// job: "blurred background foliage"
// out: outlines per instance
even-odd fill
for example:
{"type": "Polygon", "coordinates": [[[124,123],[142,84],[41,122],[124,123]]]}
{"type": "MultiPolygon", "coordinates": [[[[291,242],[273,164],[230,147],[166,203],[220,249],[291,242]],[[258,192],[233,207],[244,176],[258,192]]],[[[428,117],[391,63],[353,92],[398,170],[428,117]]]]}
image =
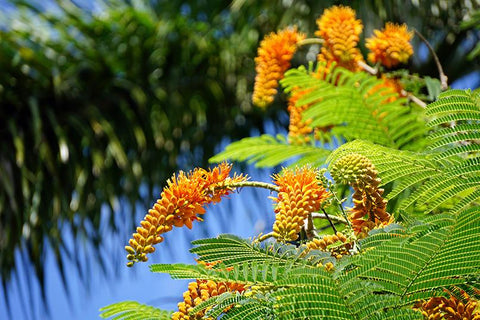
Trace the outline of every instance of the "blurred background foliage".
{"type": "MultiPolygon", "coordinates": [[[[132,208],[140,200],[147,209],[158,195],[152,193],[178,168],[190,169],[194,166],[204,166],[222,141],[238,139],[263,130],[264,121],[268,120],[286,126],[288,121],[281,96],[265,113],[253,108],[250,102],[254,76],[254,60],[258,43],[265,34],[293,23],[311,36],[316,28],[315,19],[329,6],[342,3],[353,7],[364,24],[364,37],[370,36],[374,28],[382,28],[385,21],[403,22],[422,33],[435,48],[450,82],[477,73],[469,86],[478,87],[479,55],[473,51],[480,38],[478,1],[463,0],[391,1],[310,1],[276,0],[194,1],[158,0],[144,1],[112,0],[82,1],[52,0],[48,1],[11,1],[2,4],[6,9],[0,15],[0,273],[4,289],[15,266],[14,249],[21,249],[35,268],[35,275],[42,287],[44,275],[43,263],[47,246],[53,248],[60,271],[63,259],[72,255],[62,241],[62,224],[71,224],[73,232],[97,246],[103,240],[99,229],[101,208],[107,206],[112,213],[126,200],[132,208]]],[[[438,71],[425,45],[415,37],[414,44],[417,53],[411,61],[411,71],[438,78],[438,71]]],[[[317,46],[301,50],[296,57],[296,64],[315,57],[317,46]]],[[[90,253],[101,263],[106,263],[98,251],[90,253]]],[[[111,227],[116,227],[111,213],[111,227]]]]}

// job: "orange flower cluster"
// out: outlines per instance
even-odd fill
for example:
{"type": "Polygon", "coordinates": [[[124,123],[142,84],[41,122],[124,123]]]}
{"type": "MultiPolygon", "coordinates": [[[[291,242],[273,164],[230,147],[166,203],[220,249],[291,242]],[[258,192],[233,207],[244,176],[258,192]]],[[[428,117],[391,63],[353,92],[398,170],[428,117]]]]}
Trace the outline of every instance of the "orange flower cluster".
{"type": "Polygon", "coordinates": [[[124,246],[127,252],[128,266],[132,266],[136,262],[149,260],[146,255],[155,251],[154,245],[163,241],[162,234],[172,230],[173,226],[179,227],[186,226],[192,229],[192,222],[200,219],[197,215],[205,214],[205,207],[207,204],[219,202],[222,196],[230,194],[235,188],[230,187],[230,184],[247,180],[247,177],[242,175],[235,175],[230,178],[231,164],[223,163],[211,170],[207,170],[198,168],[188,173],[181,172],[167,181],[168,185],[162,190],[161,197],[149,211],[129,241],[129,246],[124,246]]]}
{"type": "Polygon", "coordinates": [[[379,188],[381,180],[377,177],[378,173],[373,164],[369,159],[359,154],[349,154],[339,159],[334,165],[331,170],[332,177],[338,182],[342,183],[346,183],[352,186],[354,190],[353,199],[354,206],[350,211],[349,220],[351,221],[353,229],[358,238],[363,238],[367,236],[369,231],[376,227],[384,226],[393,222],[393,218],[386,210],[387,201],[383,199],[382,195],[384,190],[379,188]]]}
{"type": "Polygon", "coordinates": [[[334,235],[326,235],[321,238],[316,238],[306,243],[307,249],[312,250],[318,250],[331,253],[333,257],[337,259],[341,259],[344,255],[348,255],[350,250],[353,248],[353,242],[340,232],[338,232],[334,235]]]}
{"type": "Polygon", "coordinates": [[[319,62],[325,62],[329,64],[334,61],[340,66],[353,71],[359,71],[358,61],[364,61],[363,57],[357,46],[359,40],[359,36],[363,29],[362,22],[356,18],[356,14],[354,10],[349,7],[339,6],[334,6],[325,10],[321,17],[317,19],[317,23],[319,30],[314,33],[325,41],[317,58],[319,62]]]}
{"type": "Polygon", "coordinates": [[[371,51],[368,55],[368,59],[373,63],[379,62],[388,68],[393,67],[401,63],[407,63],[408,59],[413,53],[413,48],[410,42],[413,36],[413,33],[408,31],[406,24],[398,25],[391,23],[386,23],[385,27],[382,31],[378,30],[374,30],[374,36],[366,40],[366,47],[371,51]]]}
{"type": "Polygon", "coordinates": [[[213,320],[213,318],[203,318],[207,310],[203,310],[190,317],[189,312],[196,306],[210,298],[226,292],[242,292],[246,290],[243,284],[226,282],[217,282],[210,280],[197,280],[188,284],[188,290],[184,292],[183,297],[185,301],[178,303],[178,309],[180,310],[172,314],[172,320],[206,319],[210,319],[213,320]]]}
{"type": "Polygon", "coordinates": [[[278,81],[283,78],[285,71],[290,68],[290,62],[297,48],[296,44],[305,38],[305,34],[298,32],[296,28],[288,28],[277,33],[271,33],[262,40],[258,49],[258,54],[255,59],[256,69],[256,75],[252,100],[254,104],[262,108],[267,106],[273,102],[275,94],[277,93],[278,81]]]}
{"type": "Polygon", "coordinates": [[[288,132],[289,139],[289,143],[294,144],[301,145],[310,142],[311,137],[310,136],[314,130],[310,125],[313,119],[303,120],[303,112],[310,108],[310,104],[297,105],[298,100],[306,93],[310,92],[310,90],[293,90],[289,99],[288,107],[288,111],[290,115],[289,134],[288,132]]]}
{"type": "Polygon", "coordinates": [[[449,292],[450,298],[442,297],[433,297],[426,301],[418,303],[413,307],[419,311],[424,315],[425,319],[434,320],[439,320],[443,319],[450,320],[480,320],[480,312],[478,309],[479,303],[471,298],[464,290],[459,290],[464,299],[461,301],[449,292]]]}
{"type": "Polygon", "coordinates": [[[395,101],[400,97],[405,96],[405,92],[401,84],[396,79],[390,78],[382,74],[382,83],[375,86],[367,93],[369,95],[381,90],[381,95],[390,95],[382,102],[389,103],[395,101]]]}
{"type": "Polygon", "coordinates": [[[317,178],[318,170],[305,167],[300,169],[298,168],[294,170],[288,169],[284,169],[282,173],[274,176],[274,183],[279,186],[279,190],[277,198],[273,198],[277,203],[275,208],[276,220],[273,226],[273,234],[275,238],[281,241],[293,241],[297,239],[301,228],[309,214],[320,209],[323,202],[329,197],[329,193],[325,189],[319,182],[317,178]]]}

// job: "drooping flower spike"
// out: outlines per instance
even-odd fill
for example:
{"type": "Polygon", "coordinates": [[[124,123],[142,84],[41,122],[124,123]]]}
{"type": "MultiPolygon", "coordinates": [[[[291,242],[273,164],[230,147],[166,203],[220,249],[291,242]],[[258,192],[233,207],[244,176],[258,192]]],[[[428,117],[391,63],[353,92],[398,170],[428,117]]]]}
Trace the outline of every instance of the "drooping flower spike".
{"type": "Polygon", "coordinates": [[[247,180],[247,177],[243,175],[235,175],[230,178],[231,164],[223,163],[213,169],[209,170],[198,168],[188,173],[181,172],[167,181],[167,185],[163,190],[160,197],[144,218],[129,241],[129,245],[125,247],[127,252],[128,266],[132,266],[136,262],[149,260],[146,255],[155,251],[153,246],[163,241],[162,234],[172,230],[173,226],[179,227],[186,226],[191,229],[193,221],[198,220],[202,220],[197,216],[205,213],[205,206],[211,203],[215,203],[220,201],[221,197],[229,194],[235,189],[229,186],[230,184],[247,180]]]}
{"type": "Polygon", "coordinates": [[[393,218],[386,210],[387,201],[382,197],[384,190],[379,187],[381,180],[377,177],[378,172],[372,162],[367,158],[360,154],[352,153],[344,156],[335,162],[330,171],[333,178],[336,182],[341,183],[348,184],[353,187],[354,191],[352,198],[355,207],[350,209],[349,220],[355,233],[358,238],[363,238],[367,236],[369,231],[377,227],[382,227],[393,222],[393,218]]]}
{"type": "Polygon", "coordinates": [[[413,48],[410,42],[413,36],[413,32],[408,31],[406,24],[400,25],[390,23],[386,23],[384,30],[374,30],[374,35],[366,40],[366,47],[371,51],[368,55],[368,58],[373,64],[378,62],[389,68],[402,64],[407,63],[409,58],[413,53],[413,48]]]}
{"type": "Polygon", "coordinates": [[[302,145],[310,142],[310,137],[314,130],[310,125],[313,119],[303,119],[303,112],[310,108],[311,104],[297,105],[298,100],[305,94],[310,92],[312,90],[302,90],[294,89],[291,93],[288,104],[288,111],[290,115],[290,120],[288,138],[290,144],[302,145]]]}
{"type": "MultiPolygon", "coordinates": [[[[245,288],[243,284],[231,282],[217,282],[210,280],[198,280],[189,283],[188,290],[183,293],[183,301],[178,304],[178,311],[172,314],[172,320],[204,319],[214,319],[212,318],[204,318],[205,314],[211,307],[194,314],[189,315],[190,311],[196,306],[212,297],[219,295],[226,292],[237,292],[241,293],[245,291],[245,288]]],[[[223,311],[226,312],[232,307],[228,307],[223,311]]]]}
{"type": "Polygon", "coordinates": [[[297,48],[297,43],[306,38],[304,33],[299,33],[295,27],[282,30],[277,33],[270,33],[262,40],[258,49],[258,53],[255,59],[256,69],[256,75],[252,100],[253,104],[263,108],[272,103],[277,92],[278,81],[283,78],[285,71],[289,69],[291,60],[297,48]]]}
{"type": "Polygon", "coordinates": [[[356,71],[360,70],[359,61],[364,61],[363,57],[357,46],[359,40],[359,36],[363,29],[362,22],[356,18],[356,13],[352,8],[344,6],[334,6],[325,10],[321,17],[317,19],[318,30],[314,33],[323,39],[324,43],[318,56],[317,61],[324,62],[328,65],[335,61],[339,67],[343,67],[352,71],[356,71]]]}

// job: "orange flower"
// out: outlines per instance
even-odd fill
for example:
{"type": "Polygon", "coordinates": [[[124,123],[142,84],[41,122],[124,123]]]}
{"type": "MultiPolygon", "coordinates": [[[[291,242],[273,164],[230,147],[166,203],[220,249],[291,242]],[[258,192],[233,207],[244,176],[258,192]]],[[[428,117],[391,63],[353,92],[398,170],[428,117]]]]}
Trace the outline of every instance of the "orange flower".
{"type": "Polygon", "coordinates": [[[296,44],[305,38],[305,34],[297,32],[297,28],[288,28],[277,33],[271,33],[262,40],[258,49],[258,54],[255,59],[256,69],[256,75],[253,95],[252,100],[254,104],[260,107],[265,107],[273,102],[275,94],[277,93],[278,81],[283,78],[285,72],[290,66],[290,62],[297,48],[296,44]]]}
{"type": "Polygon", "coordinates": [[[367,95],[369,95],[381,90],[380,95],[391,95],[382,102],[389,103],[395,101],[400,97],[406,96],[406,93],[403,88],[399,81],[393,78],[389,78],[383,74],[381,79],[382,83],[379,84],[370,89],[367,95]]]}
{"type": "Polygon", "coordinates": [[[228,184],[247,180],[247,177],[240,175],[229,176],[231,169],[231,164],[223,163],[212,170],[207,170],[198,168],[188,173],[180,172],[177,176],[173,175],[167,182],[168,185],[162,190],[161,197],[149,211],[129,241],[129,246],[124,247],[128,253],[127,258],[130,262],[126,265],[131,266],[136,262],[149,260],[146,255],[155,251],[154,245],[163,241],[162,234],[172,230],[173,226],[179,227],[186,226],[192,229],[192,222],[200,219],[197,215],[205,214],[205,206],[210,203],[215,203],[219,201],[221,197],[230,194],[234,189],[228,184]]]}
{"type": "Polygon", "coordinates": [[[460,320],[468,319],[469,320],[480,320],[479,302],[470,297],[463,289],[459,289],[460,297],[456,297],[450,292],[447,290],[443,290],[450,295],[450,298],[446,298],[445,296],[433,297],[426,301],[419,301],[414,305],[414,309],[419,311],[423,314],[425,319],[437,319],[460,320]]]}
{"type": "MultiPolygon", "coordinates": [[[[189,283],[187,292],[186,290],[183,295],[184,301],[179,303],[178,304],[179,311],[175,312],[172,316],[172,320],[204,319],[203,317],[207,310],[201,311],[189,317],[189,311],[202,302],[210,298],[221,294],[225,292],[242,292],[246,289],[243,284],[226,282],[217,282],[210,280],[196,280],[196,281],[189,283]]],[[[205,318],[209,320],[214,318],[205,318]]],[[[227,312],[229,308],[224,311],[227,312]]]]}
{"type": "Polygon", "coordinates": [[[409,58],[413,53],[413,48],[409,41],[413,38],[413,33],[408,31],[406,24],[398,25],[391,23],[387,23],[382,31],[374,30],[374,36],[366,40],[366,47],[371,51],[368,55],[368,59],[373,63],[379,62],[383,65],[389,68],[397,65],[401,63],[407,63],[409,58]]]}
{"type": "Polygon", "coordinates": [[[330,171],[335,181],[339,183],[346,183],[352,186],[354,190],[352,198],[354,206],[350,211],[349,218],[355,233],[358,238],[363,238],[367,236],[369,231],[377,227],[383,227],[393,222],[393,218],[386,210],[387,201],[382,198],[384,190],[379,187],[381,179],[377,177],[378,172],[372,162],[361,154],[352,153],[344,156],[335,162],[330,171]]]}
{"type": "Polygon", "coordinates": [[[331,253],[331,255],[337,259],[341,259],[344,255],[348,255],[353,247],[353,242],[350,238],[349,240],[342,232],[338,232],[334,235],[325,235],[321,238],[315,238],[305,244],[308,250],[318,250],[331,253]]]}
{"type": "Polygon", "coordinates": [[[298,90],[293,90],[289,99],[288,107],[288,111],[290,115],[289,133],[288,134],[290,144],[304,144],[310,142],[310,135],[313,131],[313,129],[310,125],[313,119],[302,120],[303,112],[310,108],[310,104],[297,105],[298,100],[305,94],[312,90],[300,90],[296,89],[298,90]]]}
{"type": "Polygon", "coordinates": [[[337,65],[353,71],[359,70],[358,62],[363,61],[363,57],[357,46],[359,40],[359,36],[363,30],[363,26],[360,20],[356,19],[355,11],[349,7],[339,6],[334,6],[325,10],[323,14],[317,21],[319,29],[314,34],[324,39],[324,44],[318,57],[318,62],[325,62],[328,64],[336,60],[337,65]]]}
{"type": "Polygon", "coordinates": [[[273,234],[276,239],[283,241],[293,241],[297,239],[301,228],[309,214],[320,209],[321,205],[325,201],[329,194],[317,180],[318,170],[305,167],[293,170],[289,169],[284,169],[282,174],[273,176],[275,184],[279,186],[279,190],[277,198],[273,198],[277,204],[275,208],[276,218],[273,228],[273,234]]]}

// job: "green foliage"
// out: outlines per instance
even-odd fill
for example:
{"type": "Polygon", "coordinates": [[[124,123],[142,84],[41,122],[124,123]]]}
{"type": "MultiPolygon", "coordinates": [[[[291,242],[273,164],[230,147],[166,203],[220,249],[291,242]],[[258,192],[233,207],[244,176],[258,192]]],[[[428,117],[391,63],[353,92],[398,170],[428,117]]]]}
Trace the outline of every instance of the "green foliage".
{"type": "MultiPolygon", "coordinates": [[[[303,67],[286,71],[285,77],[281,82],[287,92],[296,89],[308,91],[296,104],[312,104],[303,115],[304,119],[314,119],[310,127],[325,127],[334,126],[327,136],[350,141],[357,139],[366,139],[375,143],[400,149],[417,149],[425,143],[424,138],[427,130],[422,119],[423,110],[417,106],[406,106],[406,99],[400,98],[394,93],[385,93],[385,89],[374,89],[382,82],[375,77],[362,72],[354,73],[341,68],[336,68],[322,80],[315,74],[319,71],[307,70],[303,67]],[[390,97],[399,98],[392,102],[385,102],[390,97]]],[[[254,163],[257,167],[274,166],[293,159],[295,164],[306,163],[317,166],[321,165],[329,152],[327,148],[334,148],[326,144],[322,149],[312,144],[298,145],[288,144],[287,139],[281,135],[274,137],[265,134],[259,137],[249,137],[228,145],[224,151],[211,158],[210,162],[220,162],[226,159],[254,163]]]]}
{"type": "Polygon", "coordinates": [[[421,152],[415,152],[402,151],[377,145],[364,141],[353,141],[342,146],[329,157],[328,161],[333,164],[340,156],[353,152],[360,153],[370,158],[377,168],[384,184],[395,181],[392,191],[386,197],[392,199],[402,194],[406,197],[399,203],[399,208],[404,210],[416,204],[415,211],[430,212],[443,207],[451,208],[452,212],[457,213],[478,201],[480,197],[480,191],[478,187],[480,180],[478,175],[479,169],[478,139],[480,138],[480,103],[478,91],[451,90],[441,94],[436,102],[428,105],[426,109],[426,114],[429,118],[427,125],[433,129],[429,136],[429,145],[427,149],[421,152]]]}
{"type": "Polygon", "coordinates": [[[220,311],[230,304],[235,305],[229,319],[240,319],[241,315],[250,314],[252,319],[259,319],[253,310],[269,310],[269,301],[273,298],[272,312],[277,319],[319,318],[324,317],[331,319],[421,319],[420,314],[410,308],[415,302],[437,295],[441,295],[444,288],[450,289],[458,286],[480,288],[477,280],[480,275],[480,252],[478,245],[480,238],[480,209],[474,208],[455,215],[439,215],[412,223],[404,228],[392,228],[388,231],[379,232],[360,242],[361,252],[357,255],[340,260],[333,271],[329,272],[308,262],[308,257],[300,263],[296,254],[282,254],[280,259],[271,245],[261,247],[233,236],[223,235],[217,238],[197,240],[193,252],[197,253],[201,261],[213,261],[221,257],[239,257],[227,260],[211,269],[196,265],[152,265],[152,271],[167,273],[175,278],[210,279],[217,281],[236,282],[262,289],[262,294],[245,295],[243,299],[237,294],[227,294],[211,298],[194,310],[208,306],[213,308],[211,312],[220,311]],[[225,267],[235,267],[230,271],[225,271],[225,267]]]}
{"type": "MultiPolygon", "coordinates": [[[[251,17],[225,12],[226,4],[220,1],[209,1],[199,5],[191,4],[190,14],[178,15],[179,1],[163,2],[157,6],[128,1],[96,1],[98,12],[79,7],[71,1],[58,0],[51,4],[57,9],[51,12],[26,1],[15,1],[18,11],[1,12],[0,47],[0,106],[2,113],[0,120],[0,269],[0,276],[5,284],[15,266],[14,251],[21,248],[35,267],[35,273],[43,288],[43,269],[46,247],[51,246],[60,270],[64,270],[64,260],[71,252],[62,239],[62,226],[70,224],[80,243],[86,238],[95,249],[102,241],[100,212],[106,208],[113,212],[139,201],[149,206],[154,188],[181,165],[187,167],[195,163],[206,163],[223,136],[244,137],[252,127],[259,126],[263,115],[252,111],[247,97],[252,77],[241,71],[250,69],[258,39],[258,31],[242,20],[251,17]],[[208,20],[199,19],[202,13],[208,14],[208,20]],[[236,30],[230,37],[228,30],[236,30]]],[[[97,250],[91,250],[92,260],[103,265],[108,259],[100,258],[97,250]]],[[[110,214],[110,226],[114,228],[114,214],[110,214]]]]}
{"type": "MultiPolygon", "coordinates": [[[[473,28],[477,29],[477,34],[480,27],[480,10],[476,9],[478,10],[471,12],[469,19],[462,21],[461,25],[460,25],[462,29],[469,29],[473,28]]],[[[480,43],[477,42],[475,46],[468,55],[467,58],[470,60],[472,60],[480,55],[480,43]]]]}
{"type": "Polygon", "coordinates": [[[219,153],[208,161],[218,163],[225,160],[246,161],[249,163],[254,163],[256,167],[272,167],[283,163],[291,159],[299,161],[298,157],[304,162],[317,165],[322,164],[330,152],[327,150],[319,148],[313,145],[295,145],[289,144],[284,136],[279,134],[275,137],[267,134],[257,137],[249,137],[233,143],[229,144],[224,151],[219,153]]]}
{"type": "Polygon", "coordinates": [[[118,320],[171,320],[171,312],[165,311],[133,301],[125,301],[123,302],[116,303],[100,309],[101,312],[100,317],[105,319],[118,320]]]}
{"type": "Polygon", "coordinates": [[[318,71],[308,71],[302,67],[287,71],[285,77],[281,82],[287,92],[297,88],[303,91],[307,91],[297,103],[301,105],[310,104],[311,106],[303,114],[304,119],[313,119],[311,127],[327,127],[333,125],[332,134],[336,136],[340,136],[349,141],[356,139],[366,139],[375,143],[400,149],[414,149],[413,142],[417,145],[422,142],[421,138],[425,135],[425,127],[421,117],[421,108],[406,106],[406,100],[393,93],[386,93],[384,89],[377,88],[382,82],[375,77],[363,72],[353,72],[340,68],[336,68],[325,76],[325,80],[318,79],[318,71]],[[392,97],[398,98],[394,101],[387,101],[392,97]]]}

